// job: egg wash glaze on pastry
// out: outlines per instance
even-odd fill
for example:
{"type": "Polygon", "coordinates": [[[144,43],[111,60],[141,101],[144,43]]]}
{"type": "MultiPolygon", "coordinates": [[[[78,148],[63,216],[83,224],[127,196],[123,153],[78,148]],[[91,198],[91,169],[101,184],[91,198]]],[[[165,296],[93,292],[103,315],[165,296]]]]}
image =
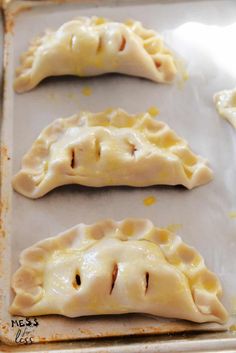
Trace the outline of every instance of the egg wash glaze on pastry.
{"type": "Polygon", "coordinates": [[[109,220],[102,221],[92,225],[80,224],[55,237],[44,240],[23,251],[20,258],[21,266],[13,276],[12,287],[16,295],[10,309],[11,314],[27,316],[58,314],[70,317],[107,314],[144,313],[166,317],[190,320],[196,322],[215,322],[222,323],[227,320],[228,315],[220,300],[222,293],[221,285],[215,274],[207,269],[201,256],[196,250],[183,242],[180,237],[164,229],[157,228],[149,220],[135,219],[127,219],[120,222],[109,220]]]}
{"type": "Polygon", "coordinates": [[[173,81],[177,72],[175,61],[172,52],[165,47],[162,37],[159,34],[152,30],[144,28],[140,22],[131,20],[124,23],[113,22],[105,19],[101,20],[96,17],[80,17],[62,25],[57,31],[47,31],[45,35],[34,40],[26,53],[21,56],[21,63],[19,67],[16,71],[16,76],[14,87],[17,92],[24,92],[30,90],[46,77],[66,75],[85,76],[95,76],[107,73],[117,73],[146,78],[156,82],[167,83],[173,81]]]}
{"type": "Polygon", "coordinates": [[[36,198],[41,197],[58,186],[69,184],[78,184],[93,187],[116,186],[121,185],[137,187],[144,187],[152,185],[182,185],[189,189],[209,182],[212,178],[212,173],[205,159],[193,153],[185,140],[180,137],[164,123],[154,119],[147,113],[132,115],[120,109],[110,109],[100,113],[82,112],[71,117],[58,119],[43,130],[23,159],[22,168],[13,178],[13,186],[16,191],[30,198],[36,198]]]}

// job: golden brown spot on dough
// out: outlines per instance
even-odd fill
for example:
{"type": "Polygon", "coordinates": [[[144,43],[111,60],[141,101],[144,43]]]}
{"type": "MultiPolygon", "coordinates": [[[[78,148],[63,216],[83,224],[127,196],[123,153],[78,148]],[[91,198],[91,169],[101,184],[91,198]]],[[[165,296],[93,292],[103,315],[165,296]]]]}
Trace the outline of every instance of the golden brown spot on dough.
{"type": "Polygon", "coordinates": [[[191,265],[196,266],[199,264],[200,260],[199,256],[197,256],[196,251],[192,249],[186,245],[185,244],[181,244],[178,249],[178,254],[183,262],[191,265]]]}
{"type": "Polygon", "coordinates": [[[202,279],[201,281],[203,286],[207,291],[212,292],[217,292],[218,290],[218,283],[214,274],[208,271],[207,271],[202,275],[202,279]]]}
{"type": "Polygon", "coordinates": [[[99,225],[95,227],[94,226],[88,227],[86,230],[86,234],[88,238],[91,238],[97,240],[101,239],[105,236],[105,232],[104,225],[99,225]]]}
{"type": "Polygon", "coordinates": [[[134,22],[132,19],[127,19],[124,23],[125,25],[130,27],[133,26],[134,22]]]}
{"type": "Polygon", "coordinates": [[[99,18],[96,18],[95,23],[97,25],[99,25],[103,24],[107,22],[105,18],[101,17],[97,17],[99,18]]]}
{"type": "Polygon", "coordinates": [[[123,233],[127,236],[132,236],[134,232],[134,227],[133,222],[127,221],[129,222],[125,222],[122,228],[123,233]]]}
{"type": "Polygon", "coordinates": [[[186,151],[185,153],[182,153],[180,157],[181,157],[185,165],[190,166],[192,166],[196,164],[197,162],[197,157],[193,155],[194,154],[190,151],[186,151]]]}
{"type": "Polygon", "coordinates": [[[191,178],[193,174],[191,170],[187,167],[184,165],[183,166],[184,172],[188,179],[192,179],[191,178]]]}
{"type": "Polygon", "coordinates": [[[156,139],[156,143],[159,147],[168,149],[169,148],[177,144],[180,141],[170,132],[166,132],[166,134],[162,137],[160,139],[158,138],[156,139]]]}
{"type": "Polygon", "coordinates": [[[168,230],[162,229],[158,231],[155,236],[155,241],[157,238],[157,242],[160,244],[165,244],[169,242],[169,240],[170,232],[168,230]]]}

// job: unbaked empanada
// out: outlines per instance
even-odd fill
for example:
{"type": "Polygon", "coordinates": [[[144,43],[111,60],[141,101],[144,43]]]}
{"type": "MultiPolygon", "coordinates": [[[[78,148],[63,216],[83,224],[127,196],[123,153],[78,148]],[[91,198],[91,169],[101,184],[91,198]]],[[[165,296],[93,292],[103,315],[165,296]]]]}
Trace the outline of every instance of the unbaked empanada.
{"type": "Polygon", "coordinates": [[[39,198],[51,190],[61,185],[70,184],[78,184],[86,186],[97,187],[121,185],[140,187],[160,184],[171,185],[181,184],[190,189],[201,184],[209,182],[212,178],[212,173],[206,164],[206,160],[192,153],[186,142],[175,134],[165,123],[155,120],[147,113],[136,115],[130,115],[120,109],[114,110],[110,109],[100,113],[95,114],[88,112],[82,112],[69,118],[58,119],[42,131],[27,154],[23,157],[22,169],[13,177],[13,186],[16,191],[30,198],[39,198]]]}
{"type": "Polygon", "coordinates": [[[221,116],[230,122],[236,130],[236,88],[234,89],[221,91],[215,94],[213,98],[217,110],[220,116],[221,116]]]}
{"type": "Polygon", "coordinates": [[[16,295],[10,309],[11,314],[25,316],[53,314],[59,314],[70,317],[105,314],[137,313],[144,313],[172,318],[186,319],[197,322],[206,322],[210,321],[222,323],[226,321],[228,316],[226,311],[219,299],[222,293],[221,285],[216,276],[205,267],[204,260],[196,250],[182,242],[180,237],[164,229],[157,229],[149,220],[133,219],[127,219],[121,222],[106,220],[90,226],[81,224],[55,237],[44,240],[27,249],[22,253],[20,261],[21,266],[14,275],[12,285],[16,295]]]}
{"type": "Polygon", "coordinates": [[[159,34],[152,30],[145,29],[140,22],[130,20],[124,23],[111,22],[107,20],[95,17],[90,18],[86,17],[82,17],[63,24],[56,32],[48,32],[42,37],[35,40],[32,44],[27,52],[21,57],[21,66],[16,70],[15,91],[20,92],[28,91],[33,88],[43,79],[50,76],[68,75],[83,76],[94,76],[112,72],[142,77],[158,82],[169,82],[173,80],[176,74],[176,66],[171,52],[164,45],[162,37],[159,34]]]}

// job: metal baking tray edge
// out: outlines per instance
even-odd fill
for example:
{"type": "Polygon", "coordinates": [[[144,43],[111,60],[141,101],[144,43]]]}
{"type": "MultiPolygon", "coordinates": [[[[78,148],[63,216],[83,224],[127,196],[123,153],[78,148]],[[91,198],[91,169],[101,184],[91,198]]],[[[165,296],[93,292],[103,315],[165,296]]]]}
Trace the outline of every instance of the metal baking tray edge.
{"type": "MultiPolygon", "coordinates": [[[[9,230],[11,207],[11,200],[9,191],[11,187],[10,177],[11,173],[11,167],[12,145],[7,142],[12,140],[11,136],[12,130],[6,122],[7,116],[11,114],[11,105],[7,102],[11,100],[11,95],[6,95],[10,90],[10,82],[6,81],[7,73],[6,73],[9,51],[9,42],[11,38],[10,32],[13,24],[13,19],[12,15],[38,5],[47,4],[69,2],[69,0],[35,1],[17,1],[7,5],[4,11],[4,33],[3,66],[3,76],[1,84],[2,88],[2,100],[0,140],[0,170],[1,174],[0,191],[0,342],[0,352],[41,352],[45,351],[64,352],[80,352],[82,348],[84,353],[89,352],[94,352],[98,353],[107,352],[136,352],[185,352],[236,352],[236,333],[232,332],[220,332],[207,334],[201,333],[194,337],[192,333],[185,333],[183,339],[180,335],[140,337],[112,338],[107,339],[105,338],[68,342],[37,344],[25,346],[8,346],[11,342],[6,338],[10,328],[8,323],[1,320],[2,316],[3,303],[6,297],[6,291],[10,286],[9,278],[5,275],[9,269],[6,266],[7,262],[6,259],[10,257],[10,241],[9,230]]],[[[137,0],[129,0],[128,3],[137,3],[137,0]]],[[[97,0],[92,0],[91,3],[96,4],[97,0]]],[[[116,3],[116,0],[112,0],[111,3],[116,3]]],[[[126,2],[126,0],[120,0],[120,2],[126,2]]],[[[171,2],[175,2],[175,0],[166,1],[171,2]]],[[[80,0],[76,2],[85,2],[80,0]]]]}

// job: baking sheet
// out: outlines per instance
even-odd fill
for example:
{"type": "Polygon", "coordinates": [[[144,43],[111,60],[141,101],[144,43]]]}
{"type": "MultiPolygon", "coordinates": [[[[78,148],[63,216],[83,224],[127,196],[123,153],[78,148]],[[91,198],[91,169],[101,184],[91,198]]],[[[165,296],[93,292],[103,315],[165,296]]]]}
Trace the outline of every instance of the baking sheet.
{"type": "Polygon", "coordinates": [[[139,336],[99,339],[82,340],[66,342],[58,342],[43,344],[24,345],[10,346],[4,345],[0,343],[0,348],[1,352],[19,352],[23,353],[30,352],[38,352],[69,353],[119,353],[171,353],[169,352],[178,353],[220,353],[224,352],[231,353],[235,353],[235,345],[229,334],[225,332],[220,334],[221,338],[219,340],[219,333],[211,333],[209,338],[209,334],[196,334],[192,333],[187,335],[153,336],[139,336]]]}
{"type": "MultiPolygon", "coordinates": [[[[43,5],[29,9],[29,2],[25,3],[28,11],[20,11],[16,4],[8,15],[6,39],[4,116],[2,122],[2,187],[1,191],[2,207],[2,245],[6,248],[3,254],[1,286],[4,290],[1,306],[2,328],[2,340],[14,342],[19,328],[13,325],[7,311],[13,295],[10,289],[10,276],[17,269],[19,252],[37,241],[57,234],[78,223],[92,223],[105,218],[120,220],[127,217],[137,217],[148,218],[161,227],[171,226],[179,228],[178,232],[187,243],[196,247],[204,257],[209,268],[218,274],[224,287],[224,303],[230,312],[235,314],[236,288],[235,271],[236,267],[235,250],[236,219],[230,218],[229,214],[236,209],[236,191],[234,186],[235,164],[235,130],[216,114],[212,101],[212,94],[218,90],[235,86],[236,76],[235,66],[236,54],[232,44],[236,34],[236,3],[232,1],[184,1],[137,4],[133,3],[96,1],[57,5],[43,5]],[[29,200],[11,190],[10,181],[11,175],[19,169],[22,157],[42,129],[56,118],[69,116],[80,110],[100,111],[109,107],[120,107],[132,113],[144,111],[155,104],[160,111],[159,119],[167,123],[181,136],[188,140],[193,150],[208,159],[216,177],[210,184],[188,191],[181,188],[153,187],[142,189],[118,188],[88,189],[76,186],[61,187],[39,200],[29,200]],[[145,25],[162,33],[169,45],[185,59],[190,78],[185,84],[181,82],[173,86],[156,84],[145,80],[115,75],[87,79],[69,78],[47,80],[31,92],[20,95],[15,94],[12,89],[14,67],[18,65],[20,54],[27,49],[29,41],[47,28],[57,29],[59,25],[70,19],[82,15],[97,15],[120,21],[130,18],[140,20],[145,25]],[[147,208],[142,201],[148,196],[155,196],[157,203],[147,208]],[[83,96],[82,89],[88,85],[92,90],[92,96],[83,96]]],[[[171,321],[148,317],[144,315],[127,315],[116,317],[69,319],[54,316],[38,318],[39,326],[31,329],[28,336],[35,341],[42,341],[130,334],[161,333],[203,329],[200,325],[177,321],[171,321]]],[[[203,327],[220,329],[220,325],[210,324],[203,327]]],[[[231,318],[230,325],[235,322],[231,318]]]]}

